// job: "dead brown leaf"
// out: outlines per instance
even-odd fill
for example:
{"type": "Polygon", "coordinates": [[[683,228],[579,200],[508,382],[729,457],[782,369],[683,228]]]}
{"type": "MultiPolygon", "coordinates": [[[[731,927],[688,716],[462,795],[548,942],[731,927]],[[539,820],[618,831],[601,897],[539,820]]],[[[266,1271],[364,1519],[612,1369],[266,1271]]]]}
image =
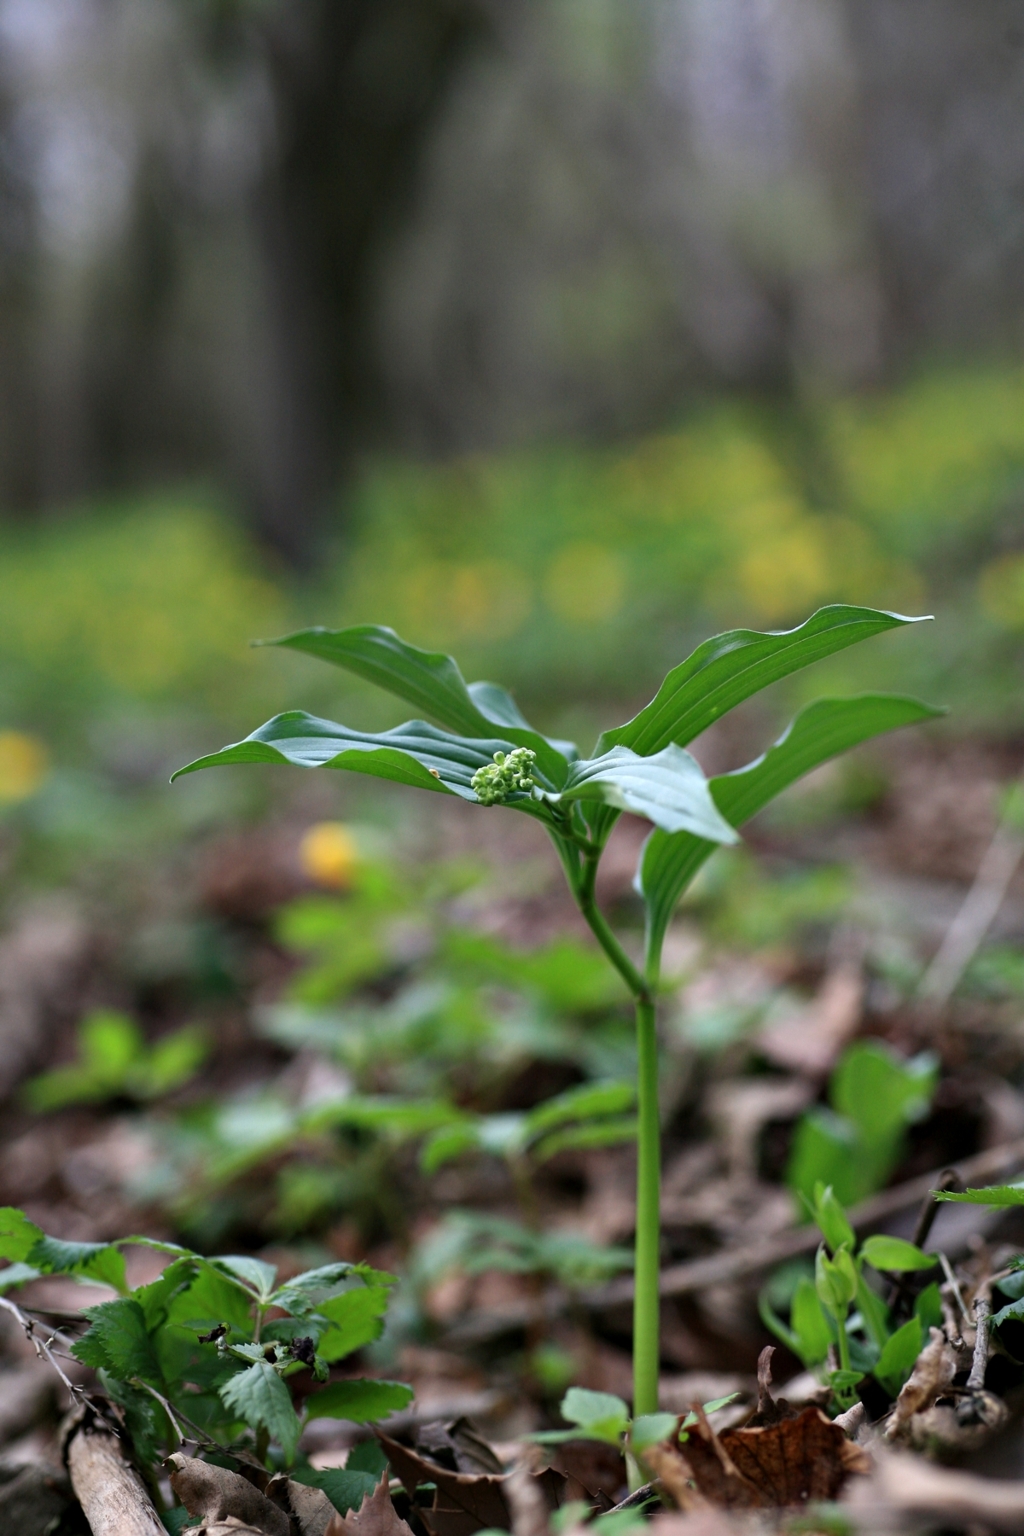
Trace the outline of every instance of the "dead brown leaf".
{"type": "Polygon", "coordinates": [[[413,1536],[410,1527],[396,1512],[388,1488],[388,1479],[385,1474],[377,1485],[372,1494],[367,1494],[358,1510],[351,1510],[345,1515],[334,1513],[325,1529],[324,1536],[413,1536]]]}
{"type": "Polygon", "coordinates": [[[169,1470],[172,1489],[193,1519],[199,1518],[207,1528],[233,1520],[248,1528],[254,1529],[262,1536],[291,1536],[292,1528],[289,1516],[243,1476],[226,1468],[188,1457],[179,1452],[171,1455],[164,1464],[169,1470]]]}
{"type": "Polygon", "coordinates": [[[933,1327],[929,1331],[931,1337],[920,1353],[912,1373],[900,1392],[885,1432],[887,1439],[902,1438],[908,1431],[908,1426],[913,1416],[930,1408],[952,1383],[958,1367],[957,1355],[941,1330],[933,1327]]]}
{"type": "Polygon", "coordinates": [[[667,1441],[645,1453],[644,1461],[683,1511],[712,1507],[746,1509],[802,1506],[809,1501],[833,1500],[851,1472],[868,1470],[867,1458],[818,1408],[810,1407],[772,1423],[715,1433],[698,1407],[698,1422],[682,1445],[667,1441]]]}
{"type": "Polygon", "coordinates": [[[942,1529],[1003,1530],[1016,1533],[1024,1529],[1024,1481],[991,1479],[938,1467],[918,1457],[879,1446],[875,1450],[873,1475],[851,1486],[848,1497],[858,1529],[894,1529],[894,1515],[910,1515],[915,1522],[925,1521],[942,1529]]]}
{"type": "Polygon", "coordinates": [[[836,966],[825,978],[818,992],[808,1005],[796,1014],[774,1021],[763,1029],[757,1037],[758,1047],[773,1063],[812,1078],[825,1077],[835,1063],[843,1047],[856,1031],[861,1016],[864,986],[861,965],[846,961],[836,966]]]}

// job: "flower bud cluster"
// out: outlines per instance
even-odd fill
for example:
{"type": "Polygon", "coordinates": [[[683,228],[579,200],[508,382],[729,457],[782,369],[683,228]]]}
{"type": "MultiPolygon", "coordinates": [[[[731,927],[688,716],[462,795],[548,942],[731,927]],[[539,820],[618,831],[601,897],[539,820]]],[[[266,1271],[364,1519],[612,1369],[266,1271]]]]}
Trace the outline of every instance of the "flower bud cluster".
{"type": "Polygon", "coordinates": [[[488,805],[504,803],[516,791],[532,791],[534,784],[533,766],[537,755],[529,748],[517,748],[507,755],[500,751],[494,753],[493,764],[485,765],[475,772],[471,781],[471,786],[481,804],[488,805]]]}

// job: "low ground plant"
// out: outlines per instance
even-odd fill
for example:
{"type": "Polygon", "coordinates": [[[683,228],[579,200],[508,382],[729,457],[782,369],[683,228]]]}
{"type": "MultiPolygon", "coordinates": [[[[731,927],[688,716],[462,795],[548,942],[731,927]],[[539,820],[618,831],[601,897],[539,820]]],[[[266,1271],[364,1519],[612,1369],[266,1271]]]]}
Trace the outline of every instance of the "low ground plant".
{"type": "Polygon", "coordinates": [[[601,736],[590,758],[582,757],[574,743],[548,738],[529,725],[506,690],[486,681],[467,685],[452,657],[420,651],[383,626],[303,630],[276,643],[347,669],[404,699],[439,722],[437,727],[416,718],[387,732],[362,732],[294,710],[277,716],[244,740],[186,765],[179,774],[215,766],[260,763],[345,769],[455,797],[482,807],[507,806],[541,823],[557,850],[571,893],[602,949],[634,998],[637,1024],[638,1182],[635,1255],[634,1412],[645,1414],[657,1411],[659,1354],[660,1148],[656,1014],[663,942],[677,902],[693,877],[717,847],[738,841],[738,828],[802,775],[838,754],[884,731],[934,718],[939,712],[911,698],[880,694],[817,701],[805,707],[774,746],[746,767],[708,781],[685,746],[744,700],[811,663],[873,635],[904,627],[914,621],[878,610],[837,605],[821,609],[797,629],[785,632],[732,631],[707,641],[668,674],[654,699],[633,719],[601,736]],[[641,853],[636,882],[647,915],[644,956],[638,964],[614,932],[596,900],[596,872],[612,829],[622,811],[648,819],[654,827],[641,853]]]}
{"type": "Polygon", "coordinates": [[[162,1458],[188,1441],[210,1457],[232,1450],[255,1456],[268,1468],[286,1467],[295,1478],[321,1488],[341,1512],[358,1505],[379,1479],[381,1463],[360,1469],[359,1459],[344,1472],[316,1472],[297,1452],[304,1422],[322,1416],[362,1424],[383,1418],[410,1402],[413,1389],[397,1382],[331,1376],[333,1368],[381,1335],[393,1276],[368,1266],[335,1261],[279,1282],[273,1265],[246,1256],[205,1257],[180,1246],[132,1236],[109,1244],[67,1242],[48,1237],[18,1209],[0,1209],[0,1256],[10,1262],[0,1273],[0,1304],[20,1320],[76,1398],[81,1389],[72,1386],[59,1362],[69,1354],[96,1371],[101,1388],[123,1416],[135,1453],[161,1508],[155,1473],[162,1458]],[[44,1275],[74,1276],[84,1287],[110,1287],[117,1297],[83,1309],[86,1330],[75,1337],[47,1325],[9,1300],[8,1293],[44,1275]],[[167,1265],[157,1279],[133,1288],[128,1287],[124,1248],[141,1244],[166,1256],[167,1265]],[[301,1385],[302,1414],[295,1410],[295,1385],[301,1385]]]}

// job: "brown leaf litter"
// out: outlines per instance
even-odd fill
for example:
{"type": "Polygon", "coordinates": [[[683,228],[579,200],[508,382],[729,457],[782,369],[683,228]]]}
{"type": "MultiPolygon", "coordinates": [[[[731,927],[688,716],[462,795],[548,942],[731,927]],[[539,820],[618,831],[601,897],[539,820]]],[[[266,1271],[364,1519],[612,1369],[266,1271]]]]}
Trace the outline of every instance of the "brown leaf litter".
{"type": "Polygon", "coordinates": [[[868,1471],[870,1464],[866,1455],[818,1407],[794,1408],[783,1399],[775,1401],[770,1394],[770,1362],[774,1347],[769,1346],[759,1358],[759,1407],[745,1428],[715,1432],[700,1405],[693,1405],[698,1421],[681,1444],[677,1432],[644,1454],[644,1462],[681,1510],[692,1511],[714,1507],[736,1510],[795,1507],[836,1498],[851,1473],[868,1471]]]}

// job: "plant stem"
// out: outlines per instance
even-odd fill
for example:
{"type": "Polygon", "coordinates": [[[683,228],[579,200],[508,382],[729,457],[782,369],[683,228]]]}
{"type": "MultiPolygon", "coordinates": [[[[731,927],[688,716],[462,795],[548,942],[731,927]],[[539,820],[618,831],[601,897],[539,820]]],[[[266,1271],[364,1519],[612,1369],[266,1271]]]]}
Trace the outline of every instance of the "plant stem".
{"type": "Polygon", "coordinates": [[[633,1358],[634,1380],[633,1415],[651,1414],[658,1411],[659,1339],[660,1198],[660,1122],[658,1098],[657,1043],[654,1001],[638,998],[636,1008],[638,1059],[638,1141],[633,1358]]]}
{"type": "Polygon", "coordinates": [[[841,1368],[846,1371],[851,1370],[851,1361],[849,1345],[849,1338],[846,1327],[846,1318],[845,1313],[841,1316],[836,1315],[836,1319],[838,1335],[838,1343],[841,1368]]]}

